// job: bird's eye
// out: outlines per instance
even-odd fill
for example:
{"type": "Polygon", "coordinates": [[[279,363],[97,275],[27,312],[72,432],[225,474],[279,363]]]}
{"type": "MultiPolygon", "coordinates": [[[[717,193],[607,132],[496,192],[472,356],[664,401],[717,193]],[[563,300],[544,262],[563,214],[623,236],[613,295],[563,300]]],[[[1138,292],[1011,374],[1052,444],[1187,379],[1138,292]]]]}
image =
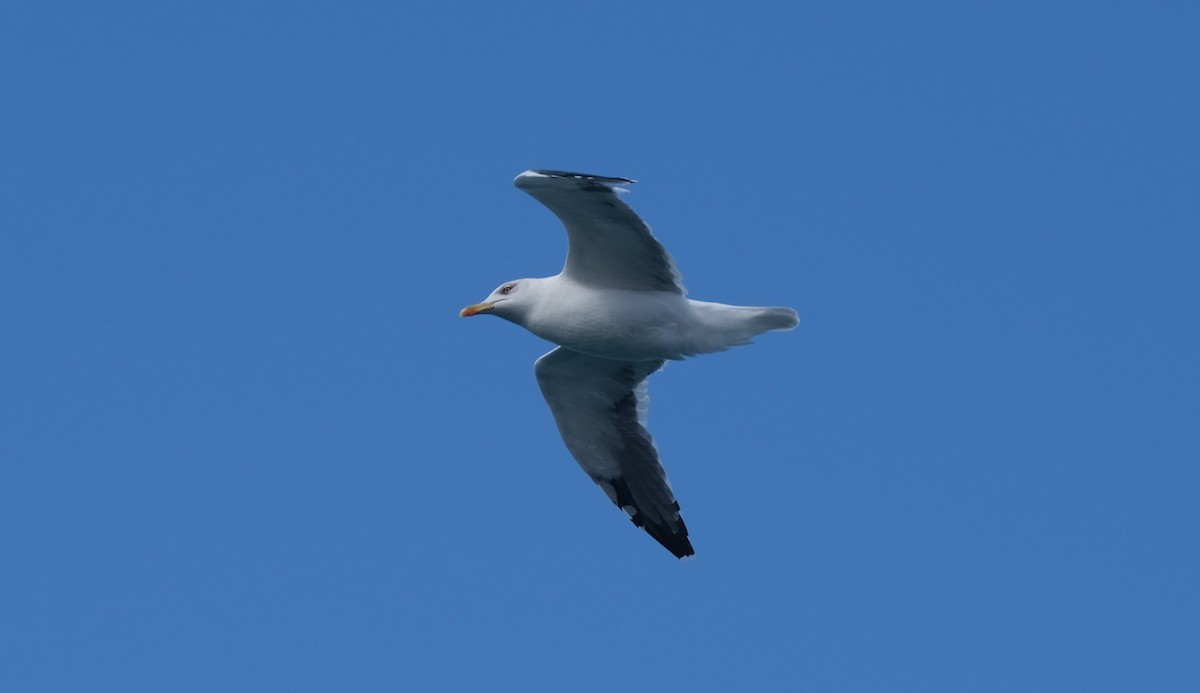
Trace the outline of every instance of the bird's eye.
{"type": "Polygon", "coordinates": [[[501,288],[499,292],[506,295],[510,293],[515,287],[515,285],[506,285],[501,288]]]}

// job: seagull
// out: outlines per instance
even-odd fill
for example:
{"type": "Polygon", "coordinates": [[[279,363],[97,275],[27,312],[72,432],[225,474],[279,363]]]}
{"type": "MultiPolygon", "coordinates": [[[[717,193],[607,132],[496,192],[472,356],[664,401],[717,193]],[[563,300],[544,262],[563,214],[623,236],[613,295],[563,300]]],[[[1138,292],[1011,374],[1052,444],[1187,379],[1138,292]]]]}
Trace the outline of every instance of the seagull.
{"type": "Polygon", "coordinates": [[[790,308],[735,306],[689,299],[673,260],[640,217],[617,196],[634,180],[553,170],[530,170],[518,175],[513,184],[536,199],[559,218],[568,234],[568,253],[562,272],[552,277],[519,279],[502,283],[484,301],[461,309],[462,318],[487,313],[507,320],[558,346],[535,361],[535,376],[569,453],[617,507],[678,559],[695,554],[688,532],[646,422],[648,400],[646,379],[667,362],[748,344],[755,335],[772,330],[790,330],[798,325],[798,314],[790,308]]]}

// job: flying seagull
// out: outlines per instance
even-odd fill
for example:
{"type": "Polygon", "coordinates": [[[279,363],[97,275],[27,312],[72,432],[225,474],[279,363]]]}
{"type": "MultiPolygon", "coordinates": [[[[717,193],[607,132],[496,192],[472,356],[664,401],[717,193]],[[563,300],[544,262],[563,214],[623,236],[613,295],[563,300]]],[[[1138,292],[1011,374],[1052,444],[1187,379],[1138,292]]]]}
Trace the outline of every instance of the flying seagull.
{"type": "Polygon", "coordinates": [[[570,241],[565,265],[557,276],[507,281],[480,303],[461,309],[461,317],[488,313],[508,320],[559,346],[536,361],[535,376],[569,452],[612,502],[627,513],[633,522],[679,558],[695,554],[682,516],[646,424],[647,401],[646,379],[668,361],[749,344],[751,338],[765,331],[793,329],[798,323],[797,313],[790,308],[734,306],[688,299],[674,262],[643,221],[617,195],[633,180],[551,170],[531,170],[518,175],[514,184],[543,204],[563,222],[570,241]]]}

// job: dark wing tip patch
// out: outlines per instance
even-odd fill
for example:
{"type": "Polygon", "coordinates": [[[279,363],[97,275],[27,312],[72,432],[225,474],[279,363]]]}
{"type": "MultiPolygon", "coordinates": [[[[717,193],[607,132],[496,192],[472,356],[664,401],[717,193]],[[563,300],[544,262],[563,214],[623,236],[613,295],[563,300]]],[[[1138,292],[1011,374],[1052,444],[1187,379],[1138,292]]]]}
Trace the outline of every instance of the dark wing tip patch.
{"type": "Polygon", "coordinates": [[[582,181],[598,183],[607,185],[628,184],[632,184],[636,182],[635,180],[619,177],[614,177],[591,174],[545,169],[535,169],[533,172],[541,175],[558,178],[576,179],[582,181]]]}
{"type": "MultiPolygon", "coordinates": [[[[682,558],[693,555],[695,551],[689,540],[686,526],[680,516],[678,522],[678,532],[673,532],[664,524],[646,523],[642,525],[643,529],[677,558],[682,558]]],[[[675,508],[677,512],[679,507],[677,502],[675,508]]],[[[636,517],[634,520],[636,525],[636,517]]]]}
{"type": "Polygon", "coordinates": [[[694,555],[695,551],[689,540],[687,527],[681,515],[678,502],[673,503],[673,522],[649,522],[646,513],[638,508],[627,484],[621,477],[605,480],[614,490],[616,496],[615,504],[629,515],[634,525],[642,528],[654,539],[678,558],[694,555]]]}

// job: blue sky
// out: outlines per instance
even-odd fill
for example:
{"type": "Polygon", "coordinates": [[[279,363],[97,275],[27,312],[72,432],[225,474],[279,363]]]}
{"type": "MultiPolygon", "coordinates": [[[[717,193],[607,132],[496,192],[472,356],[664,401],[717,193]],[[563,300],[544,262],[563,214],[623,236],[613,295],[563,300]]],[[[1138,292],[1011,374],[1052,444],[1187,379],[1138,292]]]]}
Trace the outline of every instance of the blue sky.
{"type": "Polygon", "coordinates": [[[1200,88],[1196,83],[1198,10],[1191,3],[750,3],[519,3],[212,3],[11,3],[0,10],[0,319],[0,646],[0,689],[12,691],[448,690],[1195,691],[1200,686],[1198,312],[1200,245],[1200,88]],[[626,521],[569,459],[533,379],[532,363],[549,345],[501,320],[456,316],[505,279],[557,273],[566,239],[553,216],[510,184],[517,172],[538,166],[638,178],[628,200],[675,256],[694,299],[796,307],[802,326],[741,349],[670,365],[652,378],[650,421],[699,555],[681,563],[626,521]]]}

